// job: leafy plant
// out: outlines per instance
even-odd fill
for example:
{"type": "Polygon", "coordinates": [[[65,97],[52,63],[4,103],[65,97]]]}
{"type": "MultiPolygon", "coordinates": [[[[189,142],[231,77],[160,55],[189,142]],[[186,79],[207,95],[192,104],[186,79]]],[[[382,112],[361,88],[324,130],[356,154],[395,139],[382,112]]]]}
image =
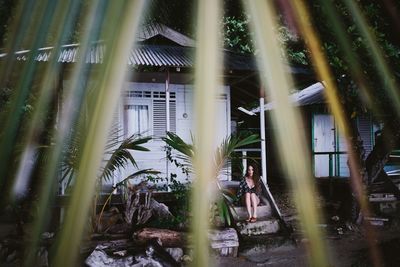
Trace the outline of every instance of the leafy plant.
{"type": "MultiPolygon", "coordinates": [[[[151,137],[142,137],[138,134],[134,134],[120,142],[120,136],[112,132],[105,147],[103,165],[98,176],[98,181],[101,182],[111,180],[115,171],[125,167],[129,164],[137,168],[137,164],[135,160],[131,155],[131,151],[148,151],[150,150],[142,145],[151,140],[151,137]]],[[[79,133],[77,133],[71,141],[69,146],[65,150],[64,155],[65,155],[61,165],[61,170],[63,174],[60,183],[67,179],[66,185],[69,186],[74,178],[77,171],[78,171],[77,160],[79,156],[79,146],[81,142],[79,133]]],[[[150,173],[150,170],[142,170],[139,174],[150,173]]],[[[139,175],[135,173],[122,180],[124,181],[128,179],[133,175],[139,175]]]]}
{"type": "MultiPolygon", "coordinates": [[[[149,149],[143,146],[146,143],[151,140],[151,137],[143,137],[139,134],[134,134],[131,136],[122,140],[121,130],[116,127],[111,131],[104,151],[102,168],[98,171],[97,182],[100,189],[102,184],[102,183],[111,181],[116,171],[131,164],[133,167],[138,168],[137,162],[133,157],[131,153],[133,151],[149,151],[149,149]]],[[[84,140],[81,136],[79,130],[76,130],[75,133],[71,132],[72,136],[70,143],[65,149],[64,154],[64,158],[61,164],[61,170],[63,174],[60,182],[66,182],[66,187],[70,186],[79,169],[77,162],[79,162],[80,151],[79,148],[84,140]]],[[[160,172],[150,169],[144,169],[131,174],[113,186],[113,187],[101,209],[100,213],[97,220],[93,220],[94,224],[92,229],[97,229],[96,224],[100,223],[104,210],[110,202],[113,194],[117,188],[126,188],[129,180],[146,175],[156,175],[160,172]]],[[[95,206],[97,202],[97,195],[95,198],[95,206]]],[[[94,213],[92,218],[96,217],[94,213]]],[[[96,211],[94,207],[94,212],[96,211]]]]}
{"type": "MultiPolygon", "coordinates": [[[[260,141],[259,137],[255,134],[245,135],[239,134],[241,135],[233,135],[229,136],[223,140],[220,146],[216,149],[213,161],[214,163],[212,167],[215,172],[214,178],[215,178],[219,189],[221,198],[217,203],[220,217],[229,225],[231,224],[230,218],[228,210],[228,205],[231,205],[235,201],[234,197],[228,192],[220,187],[217,179],[221,171],[230,164],[232,159],[236,158],[234,151],[239,148],[256,143],[260,141]]],[[[163,138],[167,145],[178,151],[178,154],[174,156],[170,153],[169,155],[170,161],[183,168],[191,173],[193,172],[192,160],[195,154],[195,144],[188,144],[176,134],[168,131],[166,138],[163,138]]]]}

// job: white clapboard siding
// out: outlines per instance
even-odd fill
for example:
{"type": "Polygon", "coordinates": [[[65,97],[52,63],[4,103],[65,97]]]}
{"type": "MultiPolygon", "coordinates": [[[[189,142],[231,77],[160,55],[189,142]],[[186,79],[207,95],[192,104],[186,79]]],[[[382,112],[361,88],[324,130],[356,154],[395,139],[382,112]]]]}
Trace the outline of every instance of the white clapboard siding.
{"type": "Polygon", "coordinates": [[[177,120],[176,134],[181,137],[184,141],[188,143],[192,143],[192,133],[194,136],[194,118],[193,109],[194,111],[193,104],[193,85],[180,85],[175,87],[177,91],[176,102],[176,122],[177,120]]]}
{"type": "MultiPolygon", "coordinates": [[[[148,102],[151,100],[152,119],[151,123],[152,127],[151,131],[154,139],[144,146],[151,150],[147,152],[134,151],[132,154],[137,162],[140,169],[152,168],[161,172],[160,176],[165,177],[172,173],[177,174],[180,181],[184,181],[188,178],[180,170],[166,160],[166,154],[164,150],[165,143],[161,141],[160,137],[165,136],[166,126],[165,97],[165,84],[128,83],[126,87],[125,98],[129,98],[132,103],[139,102],[146,98],[148,102]]],[[[170,84],[169,88],[170,92],[170,130],[174,132],[188,143],[192,143],[192,135],[195,135],[194,127],[193,100],[193,85],[184,85],[170,84]]],[[[209,130],[214,131],[217,141],[221,142],[223,138],[230,134],[230,94],[229,87],[225,86],[221,95],[217,100],[217,113],[216,117],[218,122],[214,128],[209,130]]],[[[131,167],[127,167],[121,174],[121,179],[137,170],[131,167]]],[[[225,173],[223,179],[227,179],[231,176],[225,173]]]]}
{"type": "MultiPolygon", "coordinates": [[[[231,134],[230,110],[230,96],[226,88],[219,96],[217,100],[216,117],[217,118],[215,122],[216,123],[215,130],[216,130],[215,137],[216,147],[220,145],[225,138],[231,134]]],[[[231,180],[231,166],[226,166],[220,173],[218,177],[221,180],[231,180]]]]}
{"type": "Polygon", "coordinates": [[[363,144],[365,151],[365,158],[372,151],[373,147],[373,139],[372,132],[373,130],[372,125],[372,121],[370,116],[360,116],[358,119],[358,126],[360,135],[363,142],[363,144]]]}
{"type": "MultiPolygon", "coordinates": [[[[358,127],[359,133],[363,143],[363,146],[365,150],[365,158],[371,152],[373,147],[372,127],[372,122],[371,117],[367,115],[363,115],[363,116],[358,117],[357,122],[358,120],[358,127]]],[[[348,166],[348,156],[346,155],[340,155],[340,162],[339,160],[340,165],[339,166],[340,176],[345,177],[349,177],[350,173],[348,166]]],[[[339,133],[339,143],[340,151],[346,151],[345,142],[344,143],[344,139],[339,133]]]]}

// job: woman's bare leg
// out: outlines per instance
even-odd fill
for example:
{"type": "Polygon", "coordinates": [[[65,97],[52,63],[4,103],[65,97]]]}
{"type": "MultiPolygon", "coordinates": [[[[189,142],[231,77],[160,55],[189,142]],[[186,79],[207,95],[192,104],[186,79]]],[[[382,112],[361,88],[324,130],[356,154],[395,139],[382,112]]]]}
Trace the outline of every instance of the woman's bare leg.
{"type": "Polygon", "coordinates": [[[257,207],[260,202],[260,200],[256,194],[253,193],[252,192],[250,196],[251,200],[251,204],[253,208],[253,216],[251,217],[257,218],[257,207]]]}
{"type": "Polygon", "coordinates": [[[252,212],[251,203],[252,205],[251,200],[251,194],[249,193],[245,193],[245,197],[246,207],[249,217],[248,216],[249,220],[252,216],[252,214],[251,210],[252,212]]]}

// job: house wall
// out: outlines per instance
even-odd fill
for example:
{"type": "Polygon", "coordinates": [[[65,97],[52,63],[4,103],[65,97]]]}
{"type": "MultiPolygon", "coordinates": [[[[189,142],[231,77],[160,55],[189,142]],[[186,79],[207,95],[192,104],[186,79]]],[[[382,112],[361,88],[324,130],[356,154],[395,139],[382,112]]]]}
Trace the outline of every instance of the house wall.
{"type": "MultiPolygon", "coordinates": [[[[344,137],[343,137],[334,120],[333,116],[328,113],[314,113],[312,116],[312,121],[313,125],[312,129],[313,133],[313,152],[346,152],[347,150],[344,137]]],[[[348,158],[348,154],[340,154],[332,155],[331,162],[330,164],[328,154],[321,155],[313,154],[314,166],[314,173],[316,177],[327,177],[330,175],[338,177],[349,177],[350,173],[347,162],[348,158]],[[329,167],[331,167],[331,173],[329,173],[329,167]]],[[[364,148],[367,156],[373,148],[374,138],[374,127],[371,118],[368,116],[361,116],[357,118],[360,135],[363,142],[364,148]]]]}
{"type": "MultiPolygon", "coordinates": [[[[314,154],[317,152],[344,152],[347,154],[338,154],[332,156],[331,169],[332,176],[345,178],[349,177],[349,171],[347,162],[348,158],[347,151],[344,138],[341,134],[331,114],[322,106],[303,107],[302,113],[305,124],[305,129],[299,129],[299,131],[305,131],[307,137],[309,141],[309,146],[311,154],[311,161],[313,165],[313,174],[317,177],[329,177],[329,158],[328,153],[321,155],[314,154]]],[[[285,175],[284,168],[279,156],[280,149],[273,138],[274,132],[270,118],[266,123],[267,127],[266,137],[267,135],[267,169],[268,177],[271,181],[279,178],[285,175]]],[[[358,125],[363,144],[366,151],[366,156],[370,153],[373,148],[374,142],[374,132],[379,129],[373,123],[370,117],[366,115],[358,117],[358,125]]]]}
{"type": "MultiPolygon", "coordinates": [[[[186,84],[170,84],[169,88],[171,96],[170,103],[170,110],[171,130],[181,137],[185,142],[192,143],[192,134],[195,135],[194,129],[195,121],[195,117],[193,111],[193,86],[186,84]]],[[[146,152],[136,151],[132,152],[133,157],[137,161],[139,169],[144,169],[151,168],[161,172],[160,177],[166,177],[173,173],[177,174],[179,181],[184,182],[188,177],[182,173],[182,171],[166,160],[166,153],[164,150],[165,143],[161,140],[162,135],[156,135],[153,140],[145,145],[150,151],[146,152]]],[[[143,83],[129,82],[125,84],[124,92],[125,96],[123,96],[121,101],[118,119],[126,129],[126,119],[124,122],[124,105],[131,103],[139,103],[144,100],[143,97],[138,97],[138,92],[150,92],[153,94],[165,93],[165,84],[161,83],[143,83]],[[134,92],[135,97],[128,97],[126,92],[134,92]]],[[[217,123],[214,129],[209,129],[215,132],[216,139],[216,143],[220,143],[226,136],[230,134],[230,90],[228,86],[223,86],[221,95],[217,98],[217,112],[216,117],[217,123]]],[[[113,182],[117,182],[137,170],[131,166],[117,174],[113,182]]],[[[159,110],[157,112],[152,107],[153,112],[152,116],[164,116],[163,121],[166,114],[159,110]]],[[[149,135],[153,135],[156,126],[153,122],[149,135]]],[[[228,175],[223,178],[228,180],[228,175]]],[[[151,103],[149,96],[147,101],[151,103]]],[[[163,129],[165,130],[165,124],[163,129]]]]}
{"type": "MultiPolygon", "coordinates": [[[[128,82],[124,84],[122,96],[119,102],[118,108],[115,112],[112,127],[118,130],[119,140],[122,141],[124,137],[128,136],[127,130],[128,126],[124,106],[129,105],[149,105],[149,113],[152,118],[149,132],[144,132],[143,135],[149,135],[154,138],[145,145],[150,151],[146,152],[136,151],[132,152],[132,156],[136,160],[138,167],[129,166],[124,169],[115,172],[113,179],[109,181],[105,181],[102,185],[110,185],[115,184],[138,170],[150,168],[161,172],[160,177],[164,178],[173,173],[177,174],[178,181],[185,182],[188,177],[182,173],[182,171],[166,160],[166,153],[164,149],[165,144],[160,137],[165,136],[166,124],[165,99],[165,83],[157,82],[128,82]]],[[[169,88],[171,96],[170,101],[170,120],[171,130],[188,143],[192,143],[192,134],[195,135],[194,127],[196,119],[193,112],[193,85],[189,84],[170,84],[169,88]]],[[[231,134],[230,91],[229,86],[222,86],[220,95],[217,98],[216,125],[209,130],[214,132],[217,145],[226,137],[231,134]]],[[[66,187],[66,179],[60,185],[60,193],[64,195],[66,187]]],[[[230,173],[226,173],[219,178],[224,179],[230,179],[230,173]]],[[[67,88],[71,82],[65,80],[63,85],[67,88]]],[[[104,164],[111,155],[104,155],[104,164]]],[[[64,173],[60,173],[61,178],[64,173]]],[[[160,183],[165,183],[165,181],[160,181],[160,183]]],[[[136,182],[141,181],[138,178],[136,182]]]]}

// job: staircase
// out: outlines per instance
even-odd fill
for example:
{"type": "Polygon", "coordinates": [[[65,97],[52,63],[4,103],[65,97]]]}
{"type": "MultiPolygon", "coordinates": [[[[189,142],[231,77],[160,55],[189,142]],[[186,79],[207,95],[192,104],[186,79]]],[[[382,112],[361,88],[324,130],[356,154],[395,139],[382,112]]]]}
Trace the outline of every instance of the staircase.
{"type": "MultiPolygon", "coordinates": [[[[244,221],[248,218],[246,207],[242,206],[230,206],[230,213],[233,220],[233,224],[236,229],[241,236],[254,236],[277,233],[278,231],[286,229],[286,225],[282,219],[279,211],[275,204],[271,194],[269,192],[268,188],[262,184],[262,195],[260,196],[261,200],[257,210],[257,221],[253,223],[248,222],[244,221]]],[[[239,187],[239,181],[221,181],[220,184],[223,189],[227,189],[235,195],[239,187]]]]}
{"type": "Polygon", "coordinates": [[[370,192],[368,196],[368,199],[372,208],[372,217],[366,219],[373,225],[382,226],[389,223],[391,217],[397,217],[400,207],[400,200],[399,196],[400,182],[399,175],[392,175],[394,176],[389,176],[390,180],[380,181],[374,182],[370,187],[370,192]]]}

